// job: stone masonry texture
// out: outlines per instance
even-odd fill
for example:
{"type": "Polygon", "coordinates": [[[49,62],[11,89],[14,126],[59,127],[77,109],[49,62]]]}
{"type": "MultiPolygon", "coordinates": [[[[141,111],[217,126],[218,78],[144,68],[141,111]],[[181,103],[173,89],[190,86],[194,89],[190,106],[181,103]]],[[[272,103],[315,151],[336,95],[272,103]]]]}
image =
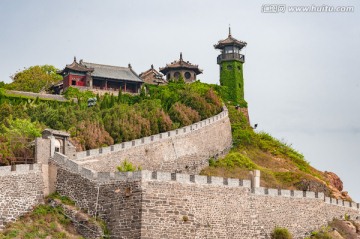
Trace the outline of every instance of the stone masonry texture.
{"type": "Polygon", "coordinates": [[[61,165],[58,168],[57,188],[59,192],[73,199],[79,207],[93,215],[99,216],[107,223],[112,238],[231,238],[270,238],[270,234],[275,226],[286,227],[293,234],[294,238],[304,238],[307,233],[324,225],[334,218],[344,217],[345,213],[353,219],[359,216],[359,210],[356,206],[350,207],[344,207],[342,202],[337,205],[325,202],[323,193],[317,199],[314,192],[306,192],[307,197],[303,197],[303,192],[295,191],[292,197],[290,191],[282,190],[282,195],[277,195],[277,189],[272,189],[265,195],[265,189],[261,188],[253,192],[248,184],[240,186],[240,181],[213,177],[207,182],[206,178],[197,176],[194,180],[192,175],[141,171],[140,176],[119,178],[111,177],[105,179],[98,176],[92,180],[61,165]]]}
{"type": "Polygon", "coordinates": [[[20,216],[32,210],[34,206],[44,201],[43,200],[43,181],[41,169],[41,165],[37,164],[32,165],[16,165],[16,171],[11,171],[11,167],[9,166],[0,167],[0,191],[1,189],[0,198],[0,229],[3,228],[4,224],[11,221],[15,221],[20,216]]]}
{"type": "Polygon", "coordinates": [[[354,218],[359,215],[360,211],[335,205],[324,203],[323,199],[307,198],[294,198],[281,196],[255,195],[251,193],[249,188],[241,187],[232,187],[212,185],[202,185],[171,182],[148,181],[141,184],[142,194],[141,238],[249,238],[270,238],[270,234],[275,226],[287,227],[295,238],[304,238],[306,233],[318,228],[334,218],[338,218],[347,214],[354,218]]]}
{"type": "MultiPolygon", "coordinates": [[[[106,172],[116,171],[118,166],[126,159],[135,165],[147,170],[174,172],[182,172],[198,174],[204,167],[208,166],[208,162],[209,158],[223,155],[231,148],[232,142],[231,128],[228,116],[226,116],[217,121],[212,122],[206,126],[196,130],[190,131],[188,126],[187,133],[180,134],[143,145],[136,146],[115,152],[90,157],[86,157],[76,161],[84,167],[97,171],[106,172]]],[[[179,128],[179,131],[184,130],[179,128]]]]}
{"type": "Polygon", "coordinates": [[[60,194],[68,196],[75,201],[77,206],[86,211],[93,216],[98,216],[106,222],[111,234],[117,236],[112,236],[112,238],[141,238],[140,232],[141,222],[141,196],[140,180],[126,181],[121,181],[109,183],[100,183],[81,177],[78,173],[71,172],[59,167],[57,174],[57,189],[60,194]]]}

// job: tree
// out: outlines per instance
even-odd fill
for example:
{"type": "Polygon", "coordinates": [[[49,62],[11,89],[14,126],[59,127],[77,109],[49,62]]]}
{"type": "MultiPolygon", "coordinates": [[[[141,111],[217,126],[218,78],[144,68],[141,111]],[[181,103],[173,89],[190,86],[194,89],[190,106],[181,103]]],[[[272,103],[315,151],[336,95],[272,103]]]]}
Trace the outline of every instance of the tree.
{"type": "Polygon", "coordinates": [[[82,121],[76,126],[77,133],[76,137],[71,138],[75,144],[78,148],[78,149],[85,150],[96,148],[100,148],[100,147],[112,145],[114,142],[114,140],[99,122],[95,122],[88,120],[84,120],[86,121],[82,121]]]}
{"type": "Polygon", "coordinates": [[[41,130],[40,126],[36,123],[34,123],[27,119],[14,119],[10,116],[4,123],[0,125],[0,140],[1,144],[0,149],[0,164],[8,164],[18,158],[27,158],[32,157],[33,151],[31,148],[30,143],[34,139],[41,136],[41,130]]]}
{"type": "Polygon", "coordinates": [[[44,65],[40,66],[39,65],[35,66],[32,66],[22,71],[15,74],[12,78],[13,82],[5,86],[7,89],[23,91],[28,91],[37,93],[41,91],[46,90],[54,83],[59,81],[63,78],[55,72],[58,70],[53,66],[49,65],[44,65]]]}

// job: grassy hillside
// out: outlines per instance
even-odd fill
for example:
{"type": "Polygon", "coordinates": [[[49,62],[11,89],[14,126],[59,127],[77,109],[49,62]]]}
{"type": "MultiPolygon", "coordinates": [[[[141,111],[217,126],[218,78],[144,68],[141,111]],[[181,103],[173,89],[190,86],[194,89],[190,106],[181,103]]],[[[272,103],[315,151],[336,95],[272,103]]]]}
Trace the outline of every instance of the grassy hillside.
{"type": "MultiPolygon", "coordinates": [[[[15,222],[8,224],[6,228],[0,233],[0,239],[20,238],[25,239],[53,238],[58,239],[66,238],[71,239],[82,239],[83,237],[77,233],[72,221],[64,214],[64,209],[58,205],[53,205],[50,203],[53,199],[68,207],[74,207],[74,202],[67,198],[57,194],[53,194],[46,199],[47,203],[39,206],[35,207],[33,211],[23,216],[15,222]]],[[[95,223],[105,231],[107,231],[104,223],[90,218],[91,222],[95,223]]],[[[86,214],[83,218],[87,218],[86,214]]]]}
{"type": "MultiPolygon", "coordinates": [[[[70,132],[72,141],[79,150],[91,149],[131,140],[185,126],[214,115],[221,111],[222,101],[229,102],[227,98],[227,88],[198,82],[187,84],[180,82],[171,82],[167,85],[163,86],[148,85],[136,96],[119,93],[115,95],[96,96],[90,92],[82,92],[72,87],[64,94],[68,99],[76,98],[78,102],[60,102],[47,100],[16,97],[0,91],[0,164],[8,164],[20,155],[32,151],[26,147],[31,140],[40,135],[41,129],[50,128],[70,132]],[[87,99],[91,97],[97,97],[96,106],[88,107],[87,99]]],[[[240,178],[247,178],[249,169],[261,169],[261,185],[267,187],[319,191],[329,195],[350,200],[350,198],[340,192],[342,188],[334,184],[334,180],[327,174],[319,171],[309,165],[302,154],[298,152],[285,143],[278,140],[264,132],[256,133],[248,124],[244,116],[229,103],[228,108],[231,121],[233,138],[233,149],[226,157],[217,161],[210,160],[210,166],[204,169],[201,174],[240,178]]]]}
{"type": "Polygon", "coordinates": [[[261,186],[275,188],[319,191],[331,196],[340,197],[349,200],[351,199],[343,195],[331,184],[329,179],[326,174],[313,168],[305,159],[303,155],[294,149],[289,145],[274,138],[267,133],[263,132],[257,133],[250,127],[242,113],[236,110],[234,106],[228,105],[229,115],[231,121],[233,140],[233,147],[229,154],[223,158],[217,161],[211,159],[209,162],[210,166],[202,170],[201,174],[206,175],[248,179],[249,170],[258,169],[261,171],[261,186]]]}

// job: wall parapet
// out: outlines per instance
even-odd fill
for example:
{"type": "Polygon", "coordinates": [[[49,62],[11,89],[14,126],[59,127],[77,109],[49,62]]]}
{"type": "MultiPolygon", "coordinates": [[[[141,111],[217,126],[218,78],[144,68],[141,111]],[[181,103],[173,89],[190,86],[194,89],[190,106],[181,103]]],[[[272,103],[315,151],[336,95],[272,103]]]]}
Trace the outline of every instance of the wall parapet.
{"type": "Polygon", "coordinates": [[[134,147],[138,146],[142,146],[165,139],[177,137],[177,136],[189,134],[200,129],[210,125],[223,119],[228,117],[228,112],[227,108],[223,105],[223,111],[216,115],[211,117],[195,123],[181,128],[153,135],[144,137],[142,138],[116,144],[110,146],[78,152],[76,154],[76,159],[82,159],[88,157],[98,156],[103,154],[116,152],[128,149],[134,147]]]}
{"type": "Polygon", "coordinates": [[[42,167],[41,168],[41,164],[16,164],[18,165],[6,166],[1,166],[0,169],[0,176],[3,176],[15,174],[22,174],[32,172],[40,172],[42,167]]]}
{"type": "Polygon", "coordinates": [[[313,199],[318,200],[322,200],[324,203],[336,205],[357,210],[360,212],[360,203],[349,202],[334,198],[326,197],[323,192],[304,191],[294,190],[277,189],[260,187],[256,188],[251,188],[251,181],[247,180],[199,175],[166,172],[150,171],[146,170],[131,172],[98,172],[94,170],[88,169],[71,160],[66,156],[60,153],[56,152],[53,159],[58,165],[74,173],[76,173],[85,178],[99,184],[108,184],[120,181],[140,181],[175,182],[183,184],[234,187],[241,187],[248,188],[250,193],[254,195],[261,196],[280,197],[313,199]]]}

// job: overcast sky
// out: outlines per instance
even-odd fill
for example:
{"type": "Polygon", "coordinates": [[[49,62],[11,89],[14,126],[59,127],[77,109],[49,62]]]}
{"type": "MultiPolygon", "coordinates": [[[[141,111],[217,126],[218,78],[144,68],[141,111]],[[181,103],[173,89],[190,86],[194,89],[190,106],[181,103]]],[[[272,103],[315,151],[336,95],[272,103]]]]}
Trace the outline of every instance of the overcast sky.
{"type": "Polygon", "coordinates": [[[89,62],[125,66],[130,62],[136,72],[140,73],[150,68],[151,63],[158,68],[179,58],[179,53],[183,52],[184,59],[198,65],[205,72],[198,77],[204,82],[219,83],[219,70],[216,61],[217,52],[212,46],[219,40],[227,37],[229,23],[231,26],[233,36],[248,43],[244,51],[246,62],[244,67],[245,85],[245,96],[249,106],[251,123],[259,123],[259,129],[268,132],[279,139],[283,139],[305,155],[306,159],[314,166],[323,171],[332,171],[338,174],[344,182],[346,188],[355,201],[360,201],[360,97],[360,1],[290,1],[286,1],[192,0],[172,1],[168,0],[118,1],[103,0],[95,1],[76,0],[46,1],[32,1],[0,0],[0,81],[10,82],[9,76],[19,70],[33,65],[50,64],[60,68],[72,62],[74,56],[89,62]],[[289,12],[288,6],[355,6],[354,11],[349,13],[312,12],[289,12]],[[277,13],[262,13],[263,4],[280,4],[287,4],[285,12],[277,13]]]}

